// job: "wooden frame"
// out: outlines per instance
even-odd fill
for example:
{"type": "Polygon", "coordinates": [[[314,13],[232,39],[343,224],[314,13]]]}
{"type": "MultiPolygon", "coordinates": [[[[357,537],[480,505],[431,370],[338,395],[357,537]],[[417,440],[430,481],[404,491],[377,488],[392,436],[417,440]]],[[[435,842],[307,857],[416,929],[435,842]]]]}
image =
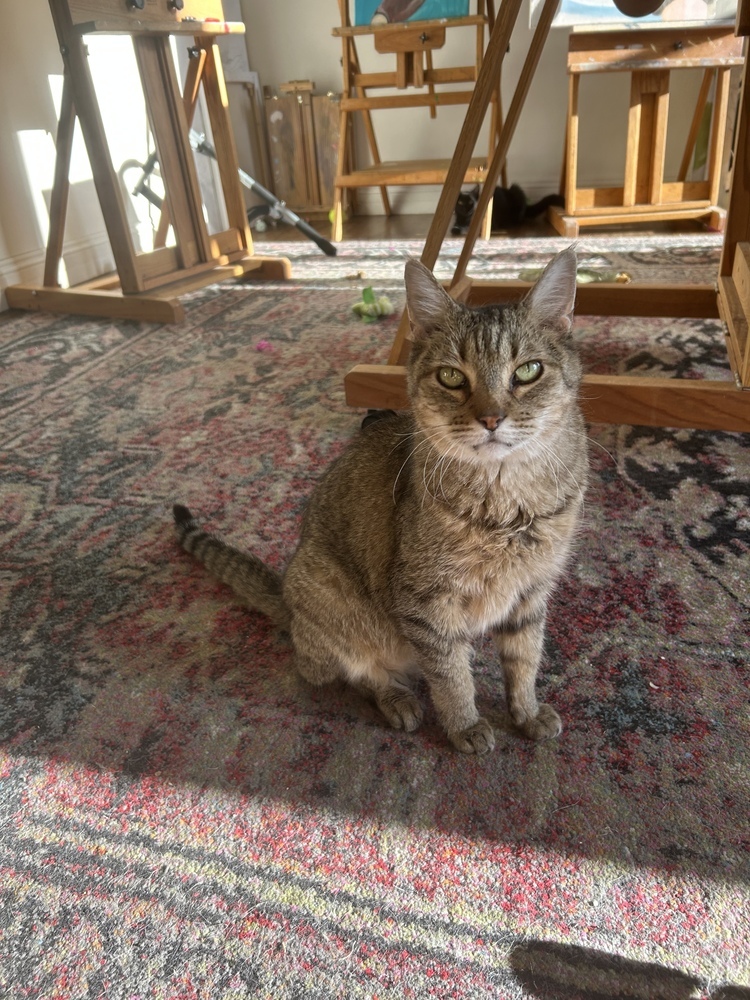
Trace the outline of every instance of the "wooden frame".
{"type": "Polygon", "coordinates": [[[228,277],[239,277],[254,269],[268,277],[289,277],[289,261],[254,256],[240,183],[224,78],[215,38],[218,34],[244,32],[244,25],[224,23],[220,0],[186,0],[181,11],[157,4],[129,8],[120,0],[49,0],[64,62],[63,93],[57,139],[57,153],[43,285],[14,285],[5,290],[11,307],[174,323],[185,316],[178,295],[228,277]],[[85,35],[94,32],[130,34],[165,188],[165,202],[153,252],[136,253],[127,218],[122,193],[112,162],[86,53],[85,35]],[[70,288],[60,288],[58,279],[67,203],[73,130],[76,116],[80,122],[117,272],[70,288]],[[206,98],[229,227],[225,232],[209,234],[204,220],[201,195],[189,137],[189,130],[201,86],[206,98]],[[192,39],[191,62],[182,95],[179,88],[169,42],[170,34],[180,34],[192,39]],[[170,223],[177,243],[173,248],[164,246],[170,223]]]}
{"type": "Polygon", "coordinates": [[[550,209],[549,220],[560,234],[573,239],[578,236],[581,227],[687,219],[705,220],[713,229],[722,230],[726,213],[718,206],[728,109],[730,68],[741,65],[743,42],[726,26],[688,26],[680,28],[648,28],[641,31],[575,31],[570,34],[568,57],[569,91],[565,160],[563,170],[565,208],[550,209]],[[579,95],[581,78],[603,72],[630,72],[631,79],[624,180],[622,188],[579,188],[577,182],[578,163],[579,95]],[[670,78],[672,71],[702,67],[704,75],[676,183],[666,183],[664,177],[670,78]],[[686,179],[705,107],[715,80],[715,95],[708,163],[707,180],[687,183],[686,179]]]}
{"type": "MultiPolygon", "coordinates": [[[[750,431],[750,243],[750,75],[745,61],[741,89],[733,174],[717,285],[683,286],[652,284],[592,284],[578,288],[577,314],[717,318],[723,319],[732,374],[726,381],[632,376],[584,376],[581,398],[584,413],[589,421],[740,431],[750,431]]],[[[507,48],[507,40],[520,10],[520,0],[504,0],[489,45],[421,258],[426,267],[433,268],[451,220],[452,210],[507,48]]],[[[519,281],[473,282],[465,273],[478,232],[479,219],[505,156],[515,124],[558,0],[547,0],[487,177],[449,289],[454,298],[473,304],[517,299],[530,285],[519,281]]],[[[408,314],[403,314],[387,365],[357,365],[344,379],[348,404],[365,408],[408,408],[404,366],[411,345],[408,314]]],[[[737,34],[750,34],[750,0],[739,0],[737,34]]]]}
{"type": "MultiPolygon", "coordinates": [[[[448,174],[450,160],[381,161],[370,111],[381,109],[391,110],[424,107],[434,119],[440,107],[469,104],[484,56],[486,27],[494,26],[494,0],[477,0],[477,14],[435,21],[426,20],[379,26],[352,26],[349,14],[349,0],[338,0],[341,23],[332,33],[342,41],[343,87],[338,160],[334,190],[332,241],[343,239],[343,221],[347,201],[351,203],[359,188],[379,186],[385,214],[392,215],[388,191],[388,185],[443,185],[448,174]],[[473,28],[476,38],[474,64],[460,67],[434,67],[433,52],[444,46],[447,29],[473,28]],[[362,73],[356,45],[357,39],[371,36],[377,53],[395,56],[395,70],[373,73],[362,73]],[[361,114],[372,162],[371,167],[355,169],[352,129],[354,113],[361,114]],[[404,92],[396,95],[376,96],[369,91],[393,87],[404,92]],[[439,90],[442,85],[470,84],[460,89],[439,90]]],[[[461,183],[483,184],[486,180],[486,170],[498,139],[501,118],[499,77],[493,89],[488,157],[474,157],[466,166],[461,183]]],[[[485,212],[483,234],[489,238],[492,211],[485,212]]]]}

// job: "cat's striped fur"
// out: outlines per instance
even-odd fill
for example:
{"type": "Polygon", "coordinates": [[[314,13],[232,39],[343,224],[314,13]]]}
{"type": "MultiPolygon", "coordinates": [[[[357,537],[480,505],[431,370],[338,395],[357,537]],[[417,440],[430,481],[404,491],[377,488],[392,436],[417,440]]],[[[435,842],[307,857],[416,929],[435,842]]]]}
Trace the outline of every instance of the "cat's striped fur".
{"type": "Polygon", "coordinates": [[[392,726],[412,731],[423,713],[410,681],[416,671],[426,676],[436,711],[452,743],[461,751],[482,754],[494,746],[493,729],[477,712],[471,668],[472,642],[491,631],[502,661],[509,713],[520,731],[534,739],[556,736],[562,726],[555,710],[536,701],[535,682],[541,660],[547,600],[564,567],[582,507],[588,467],[586,434],[577,398],[581,369],[571,336],[576,267],[575,253],[568,249],[554,258],[527,297],[516,305],[474,309],[455,303],[421,264],[410,260],[406,268],[407,303],[415,339],[407,369],[411,411],[372,421],[329,468],[314,491],[306,512],[299,544],[282,578],[253,556],[239,552],[200,530],[185,507],[174,507],[181,543],[248,603],[290,630],[298,671],[318,685],[342,677],[373,697],[392,726]]]}

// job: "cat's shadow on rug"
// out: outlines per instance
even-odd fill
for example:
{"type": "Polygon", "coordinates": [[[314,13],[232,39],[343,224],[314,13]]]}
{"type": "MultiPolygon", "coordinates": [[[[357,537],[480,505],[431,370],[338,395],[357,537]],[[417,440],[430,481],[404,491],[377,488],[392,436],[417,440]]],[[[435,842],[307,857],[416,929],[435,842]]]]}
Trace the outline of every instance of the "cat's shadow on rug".
{"type": "Polygon", "coordinates": [[[698,995],[698,991],[712,1000],[750,1000],[750,989],[739,986],[726,985],[706,993],[706,985],[691,975],[653,963],[637,962],[609,953],[573,945],[545,941],[532,940],[513,946],[509,954],[509,964],[529,1000],[597,1000],[604,998],[626,997],[630,1000],[690,1000],[698,995]]]}

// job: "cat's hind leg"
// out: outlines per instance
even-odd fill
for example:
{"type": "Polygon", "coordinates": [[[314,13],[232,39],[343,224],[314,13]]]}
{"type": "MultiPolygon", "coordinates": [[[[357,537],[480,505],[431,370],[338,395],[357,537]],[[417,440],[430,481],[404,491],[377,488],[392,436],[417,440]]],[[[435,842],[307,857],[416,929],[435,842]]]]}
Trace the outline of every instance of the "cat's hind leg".
{"type": "Polygon", "coordinates": [[[287,573],[285,597],[291,610],[290,632],[295,652],[295,665],[302,677],[317,686],[343,679],[370,700],[374,701],[393,728],[414,731],[423,719],[423,709],[409,683],[408,664],[396,638],[373,606],[358,598],[354,587],[339,582],[332,572],[325,579],[320,572],[315,580],[287,573]]]}

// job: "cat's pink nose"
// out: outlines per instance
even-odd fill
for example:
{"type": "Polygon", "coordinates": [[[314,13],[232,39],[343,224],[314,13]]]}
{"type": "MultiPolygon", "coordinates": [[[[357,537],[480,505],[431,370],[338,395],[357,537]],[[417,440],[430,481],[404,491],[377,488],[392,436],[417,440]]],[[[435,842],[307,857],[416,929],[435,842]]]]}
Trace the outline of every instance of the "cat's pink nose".
{"type": "Polygon", "coordinates": [[[492,431],[496,430],[499,425],[504,419],[505,414],[499,414],[495,415],[488,415],[477,417],[478,421],[489,430],[492,431]]]}

